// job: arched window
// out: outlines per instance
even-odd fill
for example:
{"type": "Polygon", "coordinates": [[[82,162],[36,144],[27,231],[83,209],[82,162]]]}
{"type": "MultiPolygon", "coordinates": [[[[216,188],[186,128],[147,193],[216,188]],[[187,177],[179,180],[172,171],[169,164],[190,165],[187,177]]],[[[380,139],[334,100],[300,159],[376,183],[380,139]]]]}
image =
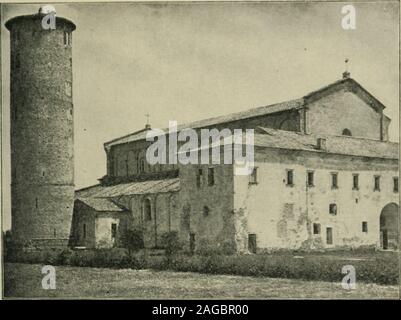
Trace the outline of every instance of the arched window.
{"type": "Polygon", "coordinates": [[[152,219],[151,210],[151,203],[150,199],[145,199],[144,204],[144,217],[146,221],[150,221],[152,219]]]}
{"type": "Polygon", "coordinates": [[[142,158],[140,158],[139,163],[139,173],[141,173],[145,172],[145,160],[142,158]]]}
{"type": "Polygon", "coordinates": [[[137,170],[138,174],[144,173],[146,168],[146,155],[145,151],[141,151],[138,155],[137,166],[137,170]]]}
{"type": "Polygon", "coordinates": [[[346,128],[345,128],[342,133],[342,135],[347,136],[352,136],[352,134],[350,130],[346,128]]]}

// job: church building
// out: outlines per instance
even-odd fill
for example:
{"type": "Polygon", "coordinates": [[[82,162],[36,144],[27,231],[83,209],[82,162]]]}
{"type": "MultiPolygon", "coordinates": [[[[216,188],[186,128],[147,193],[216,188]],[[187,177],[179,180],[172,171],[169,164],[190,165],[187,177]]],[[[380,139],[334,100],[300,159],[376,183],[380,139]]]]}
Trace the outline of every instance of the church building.
{"type": "Polygon", "coordinates": [[[185,250],[193,252],[212,251],[244,253],[253,253],[283,249],[332,249],[370,247],[384,250],[398,248],[399,212],[398,143],[389,142],[388,129],[391,120],[384,113],[385,106],[345,72],[342,79],[297,99],[194,122],[177,128],[210,129],[254,129],[254,168],[251,175],[236,175],[234,164],[150,164],[145,160],[146,149],[153,143],[145,138],[150,126],[128,135],[106,142],[104,148],[107,155],[107,172],[99,184],[76,191],[71,236],[73,246],[91,248],[122,246],[124,234],[131,229],[143,231],[144,245],[148,248],[163,248],[162,237],[166,232],[177,231],[185,250]]]}

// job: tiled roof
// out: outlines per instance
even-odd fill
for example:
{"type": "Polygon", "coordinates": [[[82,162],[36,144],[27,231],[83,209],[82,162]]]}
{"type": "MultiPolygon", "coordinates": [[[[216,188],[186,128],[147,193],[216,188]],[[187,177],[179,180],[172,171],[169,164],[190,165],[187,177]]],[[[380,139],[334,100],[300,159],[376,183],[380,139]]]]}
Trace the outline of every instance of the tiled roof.
{"type": "Polygon", "coordinates": [[[255,132],[254,139],[254,145],[256,146],[295,150],[300,150],[318,152],[337,154],[350,155],[365,157],[385,158],[392,159],[398,159],[399,155],[399,143],[387,142],[369,139],[344,136],[330,136],[311,134],[305,134],[289,131],[279,130],[268,128],[263,128],[259,127],[255,132]],[[326,148],[323,150],[317,148],[317,138],[322,138],[326,139],[326,148]],[[263,132],[263,134],[259,134],[256,132],[263,132]]]}
{"type": "MultiPolygon", "coordinates": [[[[275,113],[288,110],[301,108],[303,104],[303,99],[297,99],[288,101],[271,105],[254,108],[244,111],[202,120],[180,125],[178,125],[177,130],[179,131],[186,128],[193,128],[191,129],[204,128],[223,123],[227,123],[240,120],[259,116],[269,114],[275,113]]],[[[109,141],[104,144],[105,147],[111,147],[112,145],[121,144],[133,141],[138,141],[146,138],[147,130],[141,130],[131,134],[109,141]]],[[[168,134],[168,128],[162,130],[168,134]]]]}
{"type": "Polygon", "coordinates": [[[115,185],[109,186],[105,186],[97,185],[79,190],[75,191],[75,197],[80,199],[89,197],[94,198],[106,198],[117,197],[125,195],[137,195],[146,194],[163,193],[179,191],[180,187],[180,182],[179,178],[172,178],[174,179],[153,180],[149,181],[135,182],[123,183],[115,185]]]}
{"type": "MultiPolygon", "coordinates": [[[[354,88],[355,93],[367,101],[367,104],[375,108],[379,107],[379,108],[384,109],[384,105],[356,81],[351,78],[344,78],[346,79],[341,79],[312,92],[308,93],[304,97],[275,104],[264,106],[226,115],[206,119],[193,122],[187,124],[179,125],[177,129],[180,130],[187,128],[204,128],[216,125],[264,115],[271,114],[288,110],[300,109],[301,108],[312,99],[318,98],[321,93],[330,91],[331,90],[338,90],[344,87],[350,87],[354,88]]],[[[141,130],[104,143],[104,146],[107,148],[113,145],[121,144],[146,139],[147,130],[143,129],[141,130]]],[[[163,129],[164,132],[168,133],[168,129],[163,129]]]]}
{"type": "Polygon", "coordinates": [[[80,198],[76,200],[83,202],[83,203],[97,211],[102,212],[122,212],[127,210],[122,207],[117,205],[112,201],[108,199],[102,198],[80,198]]]}
{"type": "MultiPolygon", "coordinates": [[[[394,159],[398,159],[398,143],[381,141],[377,140],[362,138],[358,138],[347,136],[340,136],[309,134],[303,134],[298,132],[281,130],[261,127],[254,128],[254,139],[253,144],[255,147],[310,151],[315,152],[357,156],[394,159]],[[317,147],[317,142],[318,138],[322,138],[326,140],[326,146],[324,150],[317,147]]],[[[218,141],[206,146],[192,149],[192,151],[217,147],[218,145],[231,144],[236,140],[232,134],[226,141],[222,136],[218,141]]],[[[244,133],[242,136],[242,144],[249,144],[244,133]]],[[[184,153],[189,152],[186,149],[184,153]]]]}
{"type": "Polygon", "coordinates": [[[191,128],[201,128],[223,123],[227,123],[239,120],[255,117],[263,115],[275,113],[293,109],[301,108],[303,103],[303,99],[296,99],[271,105],[254,108],[244,111],[221,116],[202,120],[197,121],[179,126],[178,129],[191,128]]]}

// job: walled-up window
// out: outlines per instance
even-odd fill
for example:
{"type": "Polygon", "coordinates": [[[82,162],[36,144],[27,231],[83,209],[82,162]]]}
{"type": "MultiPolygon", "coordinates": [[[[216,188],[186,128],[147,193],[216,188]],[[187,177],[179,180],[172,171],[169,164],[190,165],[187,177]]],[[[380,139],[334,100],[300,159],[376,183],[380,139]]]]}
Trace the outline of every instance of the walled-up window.
{"type": "Polygon", "coordinates": [[[150,221],[152,219],[151,208],[151,203],[150,199],[145,199],[144,204],[144,216],[146,221],[150,221]]]}
{"type": "Polygon", "coordinates": [[[329,213],[333,215],[337,215],[337,205],[334,203],[333,203],[329,205],[329,213]]]}
{"type": "Polygon", "coordinates": [[[399,192],[399,181],[398,177],[393,177],[393,192],[399,192]]]}
{"type": "Polygon", "coordinates": [[[364,221],[362,223],[362,232],[367,233],[368,231],[368,222],[364,221]]]}
{"type": "Polygon", "coordinates": [[[308,171],[307,174],[307,183],[308,187],[313,187],[314,185],[314,171],[308,171]]]}
{"type": "Polygon", "coordinates": [[[338,187],[338,173],[331,173],[331,185],[332,189],[337,189],[338,187]]]}
{"type": "Polygon", "coordinates": [[[359,175],[357,174],[353,174],[353,188],[354,190],[358,190],[359,188],[359,175]]]}
{"type": "Polygon", "coordinates": [[[374,191],[380,191],[380,176],[374,176],[374,191]]]}
{"type": "Polygon", "coordinates": [[[317,235],[321,233],[321,225],[318,223],[313,223],[313,234],[317,235]]]}
{"type": "Polygon", "coordinates": [[[347,136],[352,136],[352,134],[350,130],[346,128],[345,128],[342,133],[342,135],[347,136]]]}
{"type": "Polygon", "coordinates": [[[249,176],[249,184],[257,184],[257,168],[253,168],[252,171],[252,172],[249,176]]]}
{"type": "Polygon", "coordinates": [[[213,186],[215,183],[215,173],[214,168],[208,168],[208,184],[209,186],[213,186]]]}
{"type": "Polygon", "coordinates": [[[116,238],[117,234],[117,225],[116,223],[112,223],[111,226],[111,238],[114,239],[116,238]]]}
{"type": "Polygon", "coordinates": [[[294,178],[293,170],[287,170],[286,173],[287,177],[286,175],[286,184],[289,186],[293,186],[293,176],[294,178]]]}
{"type": "Polygon", "coordinates": [[[197,172],[196,181],[197,186],[199,189],[202,185],[203,175],[203,169],[201,168],[199,168],[197,172]]]}

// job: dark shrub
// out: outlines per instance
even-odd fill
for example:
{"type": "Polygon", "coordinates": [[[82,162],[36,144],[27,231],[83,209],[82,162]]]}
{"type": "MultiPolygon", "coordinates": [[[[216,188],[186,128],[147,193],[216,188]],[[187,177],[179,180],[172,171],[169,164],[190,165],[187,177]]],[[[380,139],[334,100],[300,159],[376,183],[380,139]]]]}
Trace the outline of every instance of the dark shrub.
{"type": "Polygon", "coordinates": [[[62,265],[70,265],[71,263],[71,257],[72,257],[74,253],[73,251],[69,249],[64,249],[66,250],[61,251],[58,256],[57,259],[57,264],[62,265]]]}
{"type": "Polygon", "coordinates": [[[123,240],[123,244],[126,249],[127,247],[128,253],[130,256],[135,252],[139,251],[139,250],[144,248],[143,232],[139,230],[135,229],[131,230],[132,229],[128,230],[127,230],[124,236],[123,240]]]}
{"type": "Polygon", "coordinates": [[[95,267],[94,263],[95,259],[95,251],[93,250],[78,250],[73,252],[72,256],[70,258],[70,265],[74,266],[83,267],[95,267]]]}
{"type": "Polygon", "coordinates": [[[174,256],[168,268],[178,271],[196,272],[212,274],[229,274],[247,276],[260,276],[276,278],[284,278],[321,281],[340,282],[344,276],[341,271],[343,266],[348,265],[354,266],[356,273],[356,280],[362,282],[368,282],[389,285],[396,285],[398,282],[398,259],[397,254],[376,253],[364,257],[363,260],[347,260],[346,258],[336,257],[335,259],[324,256],[312,255],[305,255],[300,258],[294,258],[294,256],[289,254],[232,255],[228,256],[213,254],[206,256],[194,255],[196,256],[174,256]]]}
{"type": "Polygon", "coordinates": [[[183,246],[180,241],[178,234],[176,231],[170,231],[172,232],[167,232],[162,235],[161,240],[163,247],[165,250],[165,261],[163,261],[161,266],[159,267],[162,268],[168,268],[171,263],[172,256],[177,254],[182,248],[183,246]]]}
{"type": "Polygon", "coordinates": [[[178,233],[175,231],[170,231],[172,232],[167,232],[162,235],[161,240],[163,247],[165,249],[165,253],[168,257],[175,254],[182,249],[182,245],[179,238],[178,233]]]}
{"type": "Polygon", "coordinates": [[[94,263],[96,267],[119,268],[125,268],[129,267],[129,258],[127,254],[127,250],[119,248],[115,248],[111,249],[99,249],[95,251],[94,263]]]}

